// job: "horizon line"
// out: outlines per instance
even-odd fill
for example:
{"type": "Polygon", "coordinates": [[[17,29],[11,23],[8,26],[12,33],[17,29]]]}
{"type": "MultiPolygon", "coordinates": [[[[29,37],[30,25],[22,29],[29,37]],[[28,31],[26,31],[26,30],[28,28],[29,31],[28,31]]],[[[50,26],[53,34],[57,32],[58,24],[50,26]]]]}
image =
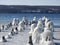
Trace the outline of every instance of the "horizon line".
{"type": "MultiPolygon", "coordinates": [[[[60,6],[60,5],[6,5],[7,6],[60,6]]],[[[2,5],[2,6],[6,6],[4,5],[2,5]]],[[[0,5],[1,7],[1,4],[0,5]]]]}

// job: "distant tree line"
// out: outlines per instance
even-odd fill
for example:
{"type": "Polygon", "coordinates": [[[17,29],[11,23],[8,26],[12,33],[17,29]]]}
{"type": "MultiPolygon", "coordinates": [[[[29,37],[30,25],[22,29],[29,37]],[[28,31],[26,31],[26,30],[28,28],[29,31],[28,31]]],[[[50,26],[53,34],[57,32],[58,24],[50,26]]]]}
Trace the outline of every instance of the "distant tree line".
{"type": "Polygon", "coordinates": [[[0,13],[28,13],[26,12],[31,13],[60,13],[60,6],[32,6],[20,5],[0,5],[0,13]]]}

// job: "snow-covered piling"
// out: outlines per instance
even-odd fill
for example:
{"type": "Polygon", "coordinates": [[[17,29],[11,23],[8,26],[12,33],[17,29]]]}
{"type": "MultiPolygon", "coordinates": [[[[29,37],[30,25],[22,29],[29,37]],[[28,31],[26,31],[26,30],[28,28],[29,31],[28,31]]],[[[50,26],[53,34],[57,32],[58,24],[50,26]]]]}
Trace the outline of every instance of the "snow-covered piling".
{"type": "Polygon", "coordinates": [[[43,28],[42,21],[41,19],[38,23],[36,28],[35,28],[33,33],[32,34],[32,39],[33,43],[38,43],[40,39],[39,40],[40,36],[40,35],[43,31],[43,28]]]}
{"type": "Polygon", "coordinates": [[[28,45],[33,45],[32,38],[32,36],[29,36],[29,40],[28,45]]]}
{"type": "Polygon", "coordinates": [[[14,28],[12,28],[11,33],[12,36],[15,35],[14,28]]]}
{"type": "Polygon", "coordinates": [[[25,27],[24,26],[24,21],[20,21],[17,28],[19,29],[17,30],[21,32],[22,30],[23,32],[25,27]]]}
{"type": "Polygon", "coordinates": [[[37,23],[37,19],[38,18],[34,17],[31,23],[31,24],[36,23],[37,23]]]}
{"type": "Polygon", "coordinates": [[[32,33],[33,33],[36,26],[36,23],[32,23],[34,24],[31,24],[31,29],[29,33],[29,35],[33,36],[32,35],[32,33]]]}
{"type": "Polygon", "coordinates": [[[19,19],[17,18],[13,18],[12,25],[13,26],[18,25],[19,21],[19,19]]]}
{"type": "Polygon", "coordinates": [[[23,17],[22,20],[26,26],[27,24],[28,26],[28,21],[26,17],[23,17]]]}
{"type": "Polygon", "coordinates": [[[4,30],[4,25],[1,25],[1,30],[4,30]]]}
{"type": "Polygon", "coordinates": [[[7,42],[7,38],[6,40],[5,36],[2,36],[2,40],[3,42],[7,42]]]}

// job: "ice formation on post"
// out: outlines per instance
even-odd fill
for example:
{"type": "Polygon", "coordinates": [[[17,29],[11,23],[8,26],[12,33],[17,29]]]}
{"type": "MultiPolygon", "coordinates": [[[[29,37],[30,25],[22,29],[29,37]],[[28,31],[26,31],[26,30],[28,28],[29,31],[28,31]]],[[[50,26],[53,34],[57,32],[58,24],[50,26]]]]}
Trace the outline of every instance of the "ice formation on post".
{"type": "Polygon", "coordinates": [[[26,26],[28,23],[28,21],[25,16],[24,18],[23,16],[22,20],[26,26]]]}
{"type": "Polygon", "coordinates": [[[31,23],[34,24],[32,23],[37,23],[37,19],[38,18],[34,17],[31,23]]]}
{"type": "Polygon", "coordinates": [[[42,27],[43,27],[41,18],[40,21],[38,23],[36,28],[35,28],[33,33],[32,34],[32,39],[33,43],[38,43],[40,39],[40,35],[43,31],[42,27]]]}
{"type": "Polygon", "coordinates": [[[19,21],[19,19],[17,18],[13,18],[12,25],[15,26],[13,25],[18,25],[19,21]]]}
{"type": "Polygon", "coordinates": [[[6,40],[5,36],[2,36],[2,40],[3,42],[7,42],[7,38],[6,40]]]}
{"type": "Polygon", "coordinates": [[[33,33],[36,26],[36,23],[32,23],[34,24],[31,24],[31,29],[29,33],[29,35],[33,36],[32,35],[32,33],[33,33]]]}
{"type": "Polygon", "coordinates": [[[18,31],[23,31],[24,29],[24,22],[22,21],[20,21],[18,25],[18,31]]]}
{"type": "Polygon", "coordinates": [[[44,33],[43,31],[40,35],[40,45],[55,45],[53,41],[53,31],[54,27],[53,26],[53,22],[52,22],[47,18],[46,17],[45,22],[44,33]]]}

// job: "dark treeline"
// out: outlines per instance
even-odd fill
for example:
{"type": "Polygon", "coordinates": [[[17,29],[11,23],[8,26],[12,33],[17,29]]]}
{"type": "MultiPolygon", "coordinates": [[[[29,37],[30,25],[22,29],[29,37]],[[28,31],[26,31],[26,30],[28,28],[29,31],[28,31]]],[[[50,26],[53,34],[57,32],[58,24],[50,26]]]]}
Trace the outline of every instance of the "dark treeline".
{"type": "Polygon", "coordinates": [[[0,5],[0,13],[28,13],[26,12],[31,13],[60,13],[60,6],[32,6],[20,5],[0,5]]]}

